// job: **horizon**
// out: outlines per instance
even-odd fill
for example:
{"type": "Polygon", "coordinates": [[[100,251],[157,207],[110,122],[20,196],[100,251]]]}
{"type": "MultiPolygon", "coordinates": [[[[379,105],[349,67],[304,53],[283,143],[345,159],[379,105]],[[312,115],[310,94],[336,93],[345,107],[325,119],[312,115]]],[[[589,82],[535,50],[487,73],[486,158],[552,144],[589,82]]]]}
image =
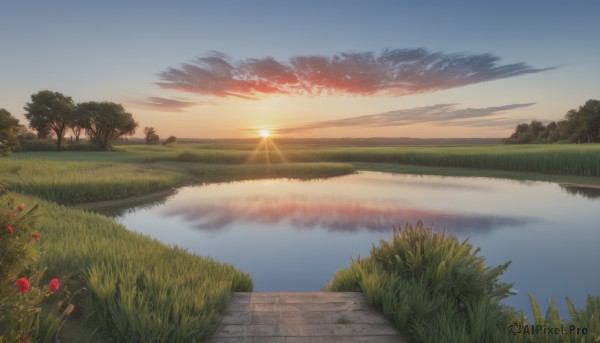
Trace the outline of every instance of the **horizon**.
{"type": "Polygon", "coordinates": [[[595,43],[594,15],[600,8],[600,3],[573,4],[557,1],[520,4],[464,2],[457,4],[442,3],[382,2],[375,5],[357,1],[320,3],[315,1],[299,3],[225,1],[208,6],[207,2],[182,2],[175,4],[153,2],[109,2],[84,4],[74,1],[42,2],[11,2],[0,15],[0,43],[4,50],[0,65],[0,105],[26,125],[23,108],[35,92],[46,89],[73,97],[74,102],[109,101],[123,104],[139,124],[134,138],[141,138],[143,127],[154,127],[163,139],[170,136],[204,139],[258,139],[260,130],[269,130],[273,139],[367,139],[372,138],[472,139],[508,137],[517,124],[534,120],[545,122],[562,119],[566,112],[596,97],[600,87],[599,48],[595,43]]]}

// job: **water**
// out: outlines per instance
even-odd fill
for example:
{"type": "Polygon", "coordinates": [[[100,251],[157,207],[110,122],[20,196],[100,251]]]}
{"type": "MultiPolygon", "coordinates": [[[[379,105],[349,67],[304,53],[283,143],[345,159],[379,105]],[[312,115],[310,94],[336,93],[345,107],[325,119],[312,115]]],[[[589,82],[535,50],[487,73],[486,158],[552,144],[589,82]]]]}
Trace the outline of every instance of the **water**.
{"type": "Polygon", "coordinates": [[[518,295],[511,297],[505,302],[530,314],[527,293],[532,293],[544,311],[549,298],[553,298],[562,314],[567,313],[564,297],[569,296],[577,307],[583,307],[588,294],[600,295],[600,269],[595,265],[600,259],[600,230],[599,225],[600,193],[562,186],[552,183],[514,181],[497,179],[406,175],[368,172],[352,175],[316,181],[300,181],[283,179],[237,182],[182,188],[176,194],[157,200],[152,204],[111,212],[117,220],[131,230],[143,233],[169,244],[183,247],[196,254],[232,264],[252,275],[256,291],[316,291],[321,289],[339,269],[348,266],[351,257],[367,256],[372,245],[392,236],[392,226],[422,219],[425,223],[470,241],[476,247],[480,247],[488,265],[497,265],[510,260],[514,262],[503,276],[504,281],[513,282],[518,295]]]}

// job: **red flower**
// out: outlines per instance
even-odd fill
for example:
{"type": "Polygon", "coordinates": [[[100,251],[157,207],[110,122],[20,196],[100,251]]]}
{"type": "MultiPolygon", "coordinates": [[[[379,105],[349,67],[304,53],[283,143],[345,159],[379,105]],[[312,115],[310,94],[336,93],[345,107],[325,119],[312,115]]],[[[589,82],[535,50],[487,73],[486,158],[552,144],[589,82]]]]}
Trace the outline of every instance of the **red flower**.
{"type": "Polygon", "coordinates": [[[33,239],[38,240],[40,236],[38,233],[33,233],[32,236],[33,239]]]}
{"type": "Polygon", "coordinates": [[[7,214],[6,217],[10,220],[15,219],[16,217],[16,215],[14,214],[7,214]]]}
{"type": "Polygon", "coordinates": [[[12,234],[14,231],[14,230],[11,226],[7,225],[6,224],[6,229],[8,232],[12,234]]]}
{"type": "Polygon", "coordinates": [[[20,212],[24,210],[25,209],[25,205],[24,204],[20,204],[17,206],[17,210],[20,212]]]}
{"type": "Polygon", "coordinates": [[[59,282],[57,278],[55,278],[51,280],[49,284],[49,290],[51,293],[55,293],[59,288],[59,282]]]}
{"type": "Polygon", "coordinates": [[[21,293],[27,293],[29,289],[29,282],[27,278],[20,278],[16,283],[21,293]]]}

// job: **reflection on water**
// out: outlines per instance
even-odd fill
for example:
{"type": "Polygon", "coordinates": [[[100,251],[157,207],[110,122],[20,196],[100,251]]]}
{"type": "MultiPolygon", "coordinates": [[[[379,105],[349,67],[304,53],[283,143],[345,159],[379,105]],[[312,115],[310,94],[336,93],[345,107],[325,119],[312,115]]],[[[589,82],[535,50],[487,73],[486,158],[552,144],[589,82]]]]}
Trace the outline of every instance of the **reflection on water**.
{"type": "Polygon", "coordinates": [[[597,222],[598,201],[574,196],[552,183],[536,182],[524,183],[499,179],[401,175],[370,172],[363,172],[353,175],[309,182],[282,179],[238,182],[182,188],[173,196],[156,199],[147,208],[139,204],[128,210],[118,209],[116,219],[132,230],[141,232],[169,244],[177,245],[197,254],[230,263],[252,275],[256,291],[315,291],[321,289],[339,269],[348,265],[351,257],[368,255],[372,244],[391,237],[393,225],[400,226],[420,219],[440,230],[444,228],[462,240],[468,238],[475,247],[480,247],[488,265],[496,265],[513,260],[503,280],[512,283],[519,294],[508,299],[507,303],[529,313],[527,294],[531,293],[539,299],[555,299],[561,312],[566,314],[566,305],[559,300],[568,295],[579,308],[584,305],[587,294],[599,294],[600,270],[593,265],[600,258],[600,232],[597,222]]]}
{"type": "Polygon", "coordinates": [[[562,189],[568,193],[568,194],[580,196],[590,199],[596,199],[600,198],[600,188],[595,188],[575,186],[574,185],[560,184],[561,189],[562,189]]]}
{"type": "Polygon", "coordinates": [[[387,233],[394,226],[402,226],[406,223],[414,223],[420,220],[427,224],[441,223],[454,232],[470,233],[487,231],[497,227],[520,226],[532,220],[527,218],[436,211],[406,207],[390,201],[351,201],[341,198],[321,198],[306,196],[295,196],[284,198],[261,195],[257,196],[217,199],[200,199],[180,207],[164,209],[166,216],[181,216],[193,227],[200,229],[215,230],[222,229],[234,224],[243,225],[247,223],[263,224],[276,229],[276,224],[286,223],[291,227],[299,229],[308,229],[323,228],[330,231],[347,231],[368,230],[387,233]]]}

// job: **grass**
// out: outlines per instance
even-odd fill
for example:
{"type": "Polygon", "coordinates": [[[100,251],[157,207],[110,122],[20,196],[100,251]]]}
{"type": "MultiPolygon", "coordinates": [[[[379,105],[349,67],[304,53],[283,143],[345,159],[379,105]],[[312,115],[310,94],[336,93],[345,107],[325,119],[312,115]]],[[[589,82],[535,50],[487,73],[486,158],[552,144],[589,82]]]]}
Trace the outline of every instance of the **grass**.
{"type": "Polygon", "coordinates": [[[358,170],[383,172],[403,174],[430,175],[434,175],[454,177],[477,177],[496,178],[516,180],[538,181],[562,183],[569,183],[583,185],[591,185],[600,186],[600,178],[596,177],[580,176],[558,175],[528,172],[509,171],[451,167],[440,167],[418,166],[402,164],[378,163],[354,163],[355,168],[358,170]]]}
{"type": "Polygon", "coordinates": [[[422,166],[472,168],[562,175],[600,177],[600,145],[525,145],[456,146],[380,147],[344,147],[297,145],[281,145],[278,149],[282,151],[280,155],[273,147],[259,148],[255,155],[249,147],[233,149],[229,146],[193,146],[187,145],[168,152],[160,151],[155,156],[147,157],[146,161],[174,161],[223,164],[262,163],[302,162],[395,163],[422,166]]]}
{"type": "Polygon", "coordinates": [[[585,308],[577,310],[571,300],[566,296],[566,301],[569,311],[570,318],[561,318],[557,308],[554,302],[551,299],[544,317],[535,299],[530,293],[529,298],[533,314],[533,321],[526,318],[516,318],[511,325],[511,330],[515,335],[514,342],[540,342],[539,336],[545,335],[543,341],[548,343],[579,342],[600,342],[600,296],[593,297],[590,294],[587,299],[585,308]],[[550,329],[555,330],[550,334],[544,334],[544,329],[550,329]]]}
{"type": "Polygon", "coordinates": [[[39,222],[41,238],[42,264],[48,267],[47,276],[60,277],[71,274],[81,279],[86,289],[87,308],[95,325],[100,326],[103,339],[114,341],[184,341],[201,340],[210,333],[216,322],[219,313],[227,304],[231,291],[252,291],[252,282],[249,275],[236,270],[233,266],[219,263],[210,259],[195,256],[181,249],[169,247],[154,240],[129,231],[109,218],[92,213],[63,207],[37,198],[12,194],[29,206],[38,203],[42,215],[39,222]]]}
{"type": "Polygon", "coordinates": [[[338,272],[327,287],[328,291],[354,291],[359,288],[365,295],[369,304],[381,310],[411,342],[507,342],[509,337],[506,333],[512,312],[499,301],[508,296],[511,285],[500,282],[499,278],[510,263],[489,268],[468,242],[460,242],[454,237],[436,233],[419,222],[415,227],[408,225],[402,230],[396,230],[391,242],[381,241],[380,245],[372,249],[370,257],[353,261],[349,267],[338,272]]]}
{"type": "Polygon", "coordinates": [[[158,146],[126,146],[123,151],[115,152],[43,152],[14,154],[8,158],[3,158],[0,173],[0,182],[9,186],[12,191],[37,196],[62,204],[75,204],[87,202],[118,199],[160,191],[191,184],[277,177],[307,179],[328,177],[352,173],[356,170],[351,164],[318,162],[312,163],[266,164],[245,164],[231,165],[196,163],[185,163],[168,161],[151,163],[143,162],[151,156],[167,156],[182,149],[158,146]]]}
{"type": "Polygon", "coordinates": [[[186,181],[185,175],[172,171],[156,168],[145,168],[141,165],[88,161],[77,162],[71,161],[31,160],[9,159],[3,160],[3,167],[0,171],[0,182],[7,184],[13,191],[42,197],[42,198],[64,204],[78,203],[99,200],[106,200],[153,192],[182,184],[186,181]]]}

